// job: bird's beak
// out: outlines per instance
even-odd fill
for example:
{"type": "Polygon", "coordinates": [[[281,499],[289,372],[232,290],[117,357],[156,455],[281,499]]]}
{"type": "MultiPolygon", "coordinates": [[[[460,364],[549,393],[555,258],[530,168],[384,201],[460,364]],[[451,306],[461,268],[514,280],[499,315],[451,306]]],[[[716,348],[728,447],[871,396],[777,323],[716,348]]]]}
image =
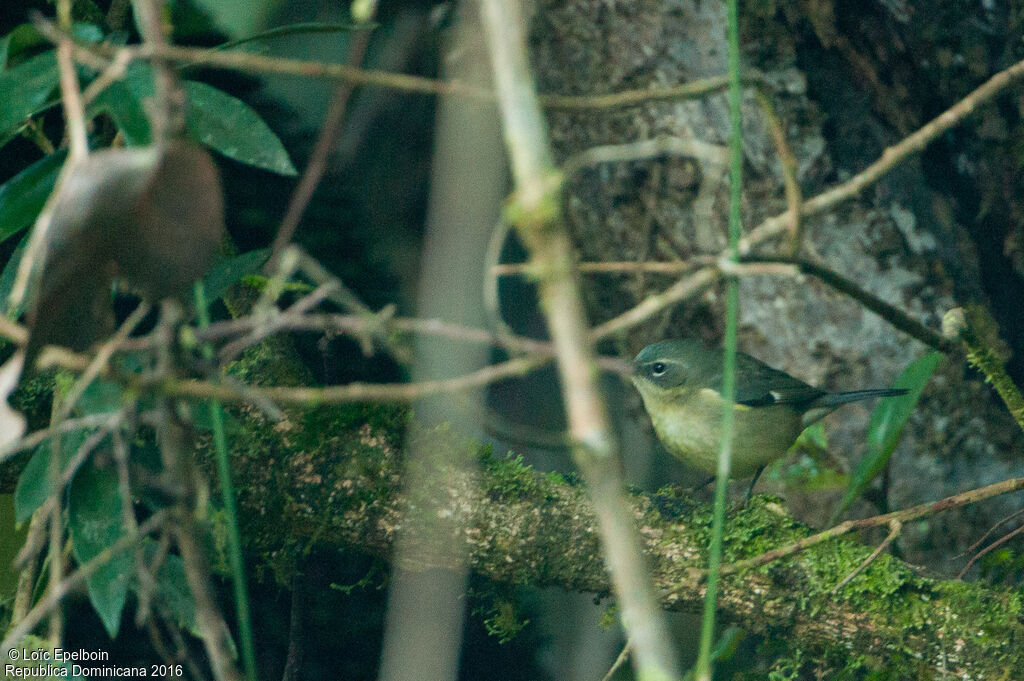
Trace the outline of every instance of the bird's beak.
{"type": "Polygon", "coordinates": [[[635,383],[638,379],[642,377],[641,371],[641,367],[638,363],[634,362],[631,366],[630,376],[631,380],[635,383]]]}
{"type": "Polygon", "coordinates": [[[630,379],[633,384],[638,387],[642,383],[646,384],[648,382],[640,364],[634,363],[630,375],[630,379]]]}

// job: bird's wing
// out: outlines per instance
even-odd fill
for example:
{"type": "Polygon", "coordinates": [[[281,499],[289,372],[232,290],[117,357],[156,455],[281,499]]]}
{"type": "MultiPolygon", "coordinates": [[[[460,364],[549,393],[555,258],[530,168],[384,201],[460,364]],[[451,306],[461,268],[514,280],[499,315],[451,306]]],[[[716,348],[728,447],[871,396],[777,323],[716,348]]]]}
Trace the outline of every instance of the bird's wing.
{"type": "MultiPolygon", "coordinates": [[[[825,393],[783,372],[772,368],[747,354],[737,353],[738,376],[744,377],[736,385],[736,403],[746,406],[758,407],[782,404],[805,405],[819,398],[825,393]]],[[[718,385],[721,390],[721,382],[719,378],[718,385]]]]}

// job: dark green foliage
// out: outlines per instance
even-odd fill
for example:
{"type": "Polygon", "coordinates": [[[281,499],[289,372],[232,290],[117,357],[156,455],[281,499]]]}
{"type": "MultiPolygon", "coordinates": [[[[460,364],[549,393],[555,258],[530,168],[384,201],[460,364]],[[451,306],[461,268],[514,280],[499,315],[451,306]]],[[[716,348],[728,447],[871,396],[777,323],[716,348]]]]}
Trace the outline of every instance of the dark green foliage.
{"type": "Polygon", "coordinates": [[[832,515],[831,524],[835,523],[850,506],[885,469],[900,440],[903,429],[915,409],[924,389],[943,356],[940,352],[929,352],[908,366],[892,386],[908,390],[907,394],[879,401],[873,410],[867,433],[868,450],[849,480],[848,488],[842,500],[832,515]]]}

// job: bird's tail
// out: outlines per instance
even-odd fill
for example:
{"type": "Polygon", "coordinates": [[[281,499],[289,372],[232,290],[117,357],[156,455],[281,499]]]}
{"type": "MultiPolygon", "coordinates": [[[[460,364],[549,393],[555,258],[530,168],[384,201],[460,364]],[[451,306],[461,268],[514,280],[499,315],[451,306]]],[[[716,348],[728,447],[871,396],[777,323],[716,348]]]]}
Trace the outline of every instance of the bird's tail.
{"type": "Polygon", "coordinates": [[[832,393],[828,393],[817,399],[814,406],[819,408],[824,407],[837,407],[844,404],[877,397],[891,397],[903,395],[909,392],[905,389],[867,389],[862,390],[832,393]]]}
{"type": "Polygon", "coordinates": [[[899,396],[907,393],[907,389],[867,389],[862,390],[833,393],[827,393],[816,399],[804,413],[802,417],[802,426],[807,427],[843,405],[849,403],[877,397],[890,397],[899,396]]]}

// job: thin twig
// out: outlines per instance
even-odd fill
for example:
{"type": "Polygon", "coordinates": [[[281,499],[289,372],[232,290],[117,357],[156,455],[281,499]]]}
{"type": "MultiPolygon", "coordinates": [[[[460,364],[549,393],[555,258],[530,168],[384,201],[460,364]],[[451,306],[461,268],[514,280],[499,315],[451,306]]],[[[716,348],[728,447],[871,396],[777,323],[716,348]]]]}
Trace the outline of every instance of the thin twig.
{"type": "Polygon", "coordinates": [[[592,343],[573,266],[572,246],[559,216],[561,177],[555,170],[544,121],[526,54],[525,23],[519,3],[506,0],[480,0],[481,15],[492,65],[507,150],[515,183],[515,194],[506,212],[510,222],[516,226],[540,272],[539,292],[550,335],[557,352],[559,375],[575,460],[582,473],[597,515],[605,556],[622,612],[621,622],[633,644],[639,678],[673,679],[682,677],[678,660],[640,552],[638,535],[626,503],[607,412],[597,385],[592,343]]]}
{"type": "Polygon", "coordinates": [[[62,434],[82,429],[107,426],[115,419],[120,418],[120,413],[96,413],[73,419],[66,419],[62,423],[50,425],[46,428],[32,432],[19,440],[0,455],[0,462],[19,452],[34,448],[44,441],[51,438],[58,432],[62,434]]]}
{"type": "MultiPolygon", "coordinates": [[[[276,421],[283,417],[275,403],[305,405],[382,401],[408,402],[439,393],[465,391],[510,378],[522,376],[549,362],[554,356],[554,346],[549,343],[518,337],[513,348],[532,354],[485,367],[475,372],[454,378],[402,384],[377,384],[353,383],[336,386],[312,387],[259,387],[242,384],[227,377],[222,383],[215,384],[199,380],[157,377],[150,378],[103,371],[99,373],[133,388],[170,396],[217,399],[232,403],[251,403],[263,409],[276,421]]],[[[435,320],[395,319],[396,328],[476,342],[501,344],[494,336],[485,331],[452,325],[435,320]]],[[[366,318],[338,315],[303,315],[279,330],[338,330],[358,335],[374,325],[366,318]]],[[[73,370],[83,370],[90,364],[89,357],[49,346],[40,359],[40,366],[59,366],[73,370]]],[[[258,327],[258,320],[242,318],[211,326],[210,333],[196,329],[195,336],[201,339],[210,339],[258,327]]],[[[629,364],[616,357],[599,357],[594,360],[601,368],[614,373],[629,374],[629,364]]],[[[27,442],[19,443],[18,449],[22,450],[46,437],[52,437],[54,431],[48,430],[32,434],[27,442]]],[[[90,419],[76,420],[73,426],[59,428],[60,432],[80,426],[103,424],[98,419],[96,424],[90,419]]],[[[149,347],[152,341],[138,346],[149,347]]]]}
{"type": "Polygon", "coordinates": [[[704,267],[691,274],[660,293],[649,296],[629,310],[593,328],[590,333],[596,338],[603,338],[624,331],[637,325],[669,306],[696,296],[711,287],[721,276],[717,268],[711,267],[704,267]]]}
{"type": "MultiPolygon", "coordinates": [[[[161,59],[192,66],[230,69],[252,73],[269,73],[343,81],[355,86],[362,85],[377,86],[411,93],[458,96],[480,101],[495,101],[494,92],[457,81],[441,81],[423,77],[359,68],[349,64],[335,64],[267,56],[250,53],[175,46],[157,46],[149,44],[129,47],[116,47],[104,44],[88,45],[75,44],[74,57],[99,71],[120,53],[127,54],[129,59],[151,61],[161,59]]],[[[542,94],[537,98],[543,107],[562,110],[603,110],[641,105],[652,102],[701,98],[724,89],[726,83],[724,75],[689,82],[666,88],[637,89],[598,95],[574,95],[542,94]]],[[[50,22],[40,18],[34,23],[46,39],[56,42],[61,32],[50,22]]],[[[751,72],[745,79],[750,84],[760,82],[759,74],[751,72]]]]}
{"type": "Polygon", "coordinates": [[[61,401],[61,407],[52,423],[58,424],[66,419],[92,381],[106,369],[109,360],[125,341],[149,312],[150,307],[148,303],[142,302],[133,311],[112,337],[101,345],[83,373],[61,401]]]}
{"type": "MultiPolygon", "coordinates": [[[[491,365],[456,378],[432,380],[405,384],[375,384],[353,383],[336,386],[312,387],[279,387],[255,388],[250,389],[263,398],[279,404],[292,404],[310,406],[359,402],[408,402],[439,393],[465,391],[501,380],[526,374],[547,361],[545,357],[529,356],[491,365]]],[[[236,403],[249,401],[245,394],[230,386],[189,379],[168,378],[161,380],[128,382],[140,389],[153,390],[166,396],[218,399],[225,402],[236,403]]]]}
{"type": "Polygon", "coordinates": [[[965,551],[955,557],[956,559],[961,558],[974,551],[996,530],[1005,523],[1019,516],[1024,515],[1024,509],[1020,509],[1004,517],[991,527],[973,544],[965,551]]]}
{"type": "MultiPolygon", "coordinates": [[[[918,153],[947,131],[961,122],[983,104],[988,102],[1024,75],[1024,59],[993,76],[965,97],[910,135],[884,150],[880,158],[849,180],[804,202],[801,207],[801,214],[804,218],[821,213],[848,199],[852,198],[892,170],[909,157],[918,153]]],[[[765,220],[741,241],[740,248],[743,254],[749,253],[754,246],[788,229],[792,223],[788,210],[781,214],[765,220]]]]}
{"type": "Polygon", "coordinates": [[[482,300],[488,327],[493,330],[494,335],[498,342],[506,347],[511,347],[518,337],[504,319],[501,308],[499,283],[497,269],[500,265],[501,254],[512,228],[511,224],[502,217],[497,222],[493,228],[486,248],[483,275],[483,291],[482,300]]]}
{"type": "MultiPolygon", "coordinates": [[[[436,336],[458,341],[494,345],[515,352],[553,357],[555,351],[552,343],[515,335],[504,337],[485,330],[448,323],[442,320],[399,317],[390,317],[381,323],[372,315],[307,314],[282,320],[278,331],[315,331],[344,333],[359,337],[369,333],[379,333],[386,335],[396,332],[436,336]]],[[[194,333],[198,340],[215,340],[245,333],[259,326],[260,321],[252,317],[243,317],[238,319],[212,323],[208,329],[196,329],[194,333]]],[[[603,370],[620,373],[628,370],[621,359],[602,355],[596,360],[603,370]]]]}
{"type": "MultiPolygon", "coordinates": [[[[33,513],[28,530],[28,535],[14,562],[15,567],[20,569],[26,566],[33,560],[41,555],[43,545],[52,503],[52,498],[47,498],[39,508],[33,513]]],[[[30,602],[33,595],[30,591],[29,596],[30,602]]],[[[33,580],[33,590],[35,585],[33,580]]]]}
{"type": "Polygon", "coordinates": [[[907,509],[862,519],[845,521],[833,527],[790,544],[722,567],[722,575],[737,573],[764,565],[784,557],[790,556],[816,545],[854,531],[889,524],[895,520],[904,523],[941,512],[958,508],[1000,495],[1010,493],[1024,489],[1024,478],[1015,478],[947,497],[938,501],[921,504],[907,509]]]}
{"type": "Polygon", "coordinates": [[[971,558],[961,571],[958,573],[957,578],[962,579],[966,573],[974,563],[985,555],[992,551],[1019,534],[1024,533],[1024,524],[990,544],[971,558]]]}
{"type": "MultiPolygon", "coordinates": [[[[713,257],[706,258],[698,257],[674,261],[616,261],[584,262],[578,263],[577,268],[580,273],[595,274],[618,274],[649,273],[671,275],[678,275],[689,272],[709,264],[713,264],[713,257]]],[[[534,271],[532,265],[528,263],[504,263],[495,265],[492,269],[496,276],[534,276],[534,271]]]]}
{"type": "Polygon", "coordinates": [[[889,524],[890,530],[887,536],[871,554],[849,574],[832,589],[831,593],[835,594],[859,574],[885,550],[899,535],[902,529],[902,523],[898,520],[893,519],[889,524]]]}
{"type": "Polygon", "coordinates": [[[59,478],[57,492],[61,493],[69,485],[78,469],[88,457],[115,429],[119,427],[124,416],[124,412],[116,412],[105,426],[98,429],[86,438],[64,466],[59,478]]]}
{"type": "MultiPolygon", "coordinates": [[[[542,106],[549,109],[570,110],[606,110],[641,105],[654,102],[701,98],[725,90],[728,84],[727,75],[704,78],[670,87],[623,91],[613,93],[594,95],[570,95],[540,94],[538,98],[542,106]]],[[[745,84],[757,84],[762,81],[759,73],[751,71],[744,78],[745,84]]]]}
{"type": "Polygon", "coordinates": [[[681,156],[697,159],[723,167],[728,161],[727,148],[690,138],[684,138],[669,136],[661,136],[655,138],[619,144],[614,144],[591,147],[569,157],[562,165],[562,171],[568,176],[576,173],[586,167],[606,163],[627,162],[652,159],[664,156],[681,156]]]}
{"type": "MultiPolygon", "coordinates": [[[[48,588],[52,590],[62,583],[64,575],[64,557],[63,553],[64,537],[63,512],[63,486],[61,482],[61,466],[63,455],[63,443],[59,432],[51,439],[47,471],[47,478],[50,488],[48,496],[48,507],[50,512],[48,552],[49,564],[48,588]]],[[[63,634],[63,608],[57,607],[51,611],[49,619],[49,642],[52,647],[61,646],[63,634]]],[[[51,421],[61,412],[59,394],[55,390],[51,407],[51,421]]]]}
{"type": "MultiPolygon", "coordinates": [[[[278,256],[292,239],[306,209],[327,168],[327,162],[339,138],[348,102],[354,87],[350,81],[340,81],[335,88],[311,156],[300,180],[292,195],[272,245],[272,253],[266,267],[270,270],[278,256]]],[[[370,36],[369,31],[360,31],[350,37],[347,64],[358,67],[362,64],[370,36]]]]}
{"type": "MultiPolygon", "coordinates": [[[[851,279],[825,266],[804,258],[778,257],[745,257],[737,265],[717,259],[713,256],[696,256],[683,261],[657,262],[586,262],[579,265],[580,271],[603,274],[642,272],[669,274],[691,271],[700,266],[714,265],[720,273],[739,276],[770,275],[793,276],[794,269],[817,278],[835,290],[852,298],[908,335],[940,351],[949,353],[956,344],[921,323],[896,306],[890,304],[863,288],[851,279]]],[[[626,313],[632,315],[632,322],[617,318],[611,322],[626,325],[613,330],[620,330],[644,320],[666,306],[688,298],[703,289],[700,280],[686,279],[676,284],[683,292],[677,293],[674,288],[649,298],[643,302],[646,312],[638,305],[626,313]],[[660,298],[671,292],[667,298],[660,298]],[[691,292],[687,287],[695,287],[691,292]]],[[[504,264],[496,267],[497,273],[508,276],[529,274],[529,264],[504,264]]]]}
{"type": "MultiPolygon", "coordinates": [[[[383,87],[411,93],[442,95],[456,95],[479,100],[491,100],[493,93],[458,82],[443,82],[428,78],[359,68],[346,64],[335,64],[267,56],[251,53],[170,45],[158,46],[148,44],[126,47],[97,44],[85,45],[74,45],[74,58],[100,71],[121,53],[128,55],[127,59],[148,61],[163,60],[191,66],[230,69],[248,73],[269,73],[343,81],[355,85],[367,85],[383,87]]],[[[43,36],[55,43],[62,34],[50,21],[39,19],[34,22],[43,36]]]]}
{"type": "Polygon", "coordinates": [[[42,545],[42,538],[49,511],[41,507],[32,514],[25,543],[14,561],[14,566],[20,569],[14,602],[11,609],[9,626],[15,625],[23,619],[31,606],[38,577],[41,563],[40,556],[42,545]]]}
{"type": "Polygon", "coordinates": [[[301,319],[303,315],[323,301],[338,289],[338,282],[331,281],[321,285],[311,293],[297,301],[284,311],[273,315],[263,323],[253,327],[249,334],[235,340],[221,348],[218,358],[221,364],[229,362],[235,358],[247,348],[260,342],[269,336],[288,326],[294,320],[301,319]]]}
{"type": "Polygon", "coordinates": [[[64,111],[69,143],[69,161],[76,162],[85,158],[88,154],[88,147],[84,108],[73,58],[73,44],[68,34],[71,28],[71,0],[60,0],[57,5],[58,20],[63,32],[57,43],[56,55],[60,78],[61,99],[64,111]]]}
{"type": "Polygon", "coordinates": [[[83,105],[87,105],[115,82],[123,77],[132,60],[129,52],[118,52],[114,58],[84,90],[82,96],[83,105]]]}
{"type": "Polygon", "coordinates": [[[630,641],[627,640],[619,654],[601,681],[610,681],[618,670],[622,667],[629,658],[630,650],[630,641]]]}
{"type": "MultiPolygon", "coordinates": [[[[128,460],[130,455],[128,446],[120,430],[111,433],[113,455],[118,481],[118,495],[120,499],[122,524],[129,534],[137,534],[139,524],[134,508],[134,501],[131,489],[131,480],[128,460]]],[[[149,619],[152,597],[158,587],[153,573],[159,570],[159,565],[152,566],[152,573],[145,562],[145,550],[139,542],[135,547],[135,572],[138,584],[135,590],[138,603],[136,610],[136,623],[140,626],[149,619]]]]}
{"type": "Polygon", "coordinates": [[[788,258],[762,258],[754,260],[743,260],[747,262],[755,261],[784,263],[795,265],[804,273],[814,276],[833,289],[854,299],[864,307],[878,315],[903,332],[935,349],[948,354],[955,348],[955,343],[944,337],[939,333],[927,327],[899,308],[888,303],[859,285],[854,281],[825,266],[803,258],[798,259],[788,258]]]}
{"type": "Polygon", "coordinates": [[[10,650],[36,627],[49,612],[53,610],[69,593],[76,589],[98,570],[122,552],[130,548],[144,537],[163,525],[166,519],[166,511],[158,510],[139,526],[137,534],[125,534],[113,544],[82,565],[60,582],[52,586],[33,608],[14,626],[9,630],[0,647],[0,659],[9,659],[10,650]]]}
{"type": "Polygon", "coordinates": [[[232,647],[227,626],[218,608],[210,580],[210,570],[203,547],[196,539],[196,524],[187,511],[183,511],[183,516],[175,533],[189,587],[195,602],[196,622],[209,657],[216,681],[242,681],[243,677],[233,663],[232,647]]]}
{"type": "Polygon", "coordinates": [[[336,276],[325,268],[316,260],[300,248],[290,247],[295,249],[297,256],[298,268],[320,286],[332,282],[335,286],[331,293],[330,298],[345,310],[365,314],[375,314],[368,306],[336,276]]]}
{"type": "MultiPolygon", "coordinates": [[[[177,74],[171,66],[171,60],[160,54],[151,59],[155,92],[154,105],[149,112],[152,120],[152,134],[154,142],[159,143],[179,137],[185,130],[185,94],[178,81],[177,74]]],[[[133,0],[132,5],[143,35],[144,45],[158,52],[169,48],[166,31],[162,18],[163,0],[133,0]]]]}
{"type": "Polygon", "coordinates": [[[803,198],[797,175],[799,164],[788,143],[783,125],[778,116],[770,97],[763,88],[759,87],[754,91],[778,155],[783,175],[783,180],[790,224],[790,254],[795,257],[799,255],[802,246],[803,224],[801,209],[803,198]]]}

